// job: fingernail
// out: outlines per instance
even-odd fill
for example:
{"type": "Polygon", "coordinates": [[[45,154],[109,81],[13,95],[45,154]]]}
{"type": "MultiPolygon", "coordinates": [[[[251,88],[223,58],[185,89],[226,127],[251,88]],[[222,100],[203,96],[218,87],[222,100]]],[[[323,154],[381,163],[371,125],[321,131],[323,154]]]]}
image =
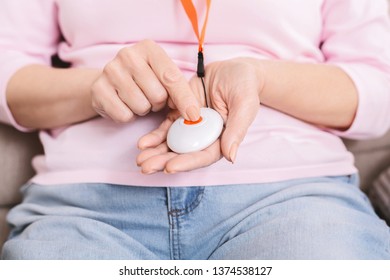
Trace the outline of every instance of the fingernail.
{"type": "Polygon", "coordinates": [[[238,146],[237,142],[234,142],[231,147],[229,154],[230,161],[233,163],[235,162],[237,154],[238,146]]]}
{"type": "Polygon", "coordinates": [[[142,151],[148,148],[150,147],[146,144],[144,143],[138,143],[137,148],[142,151]]]}
{"type": "Polygon", "coordinates": [[[190,106],[186,111],[187,115],[189,119],[189,120],[193,121],[197,121],[198,120],[200,116],[199,113],[199,108],[198,110],[196,106],[190,106]]]}
{"type": "Polygon", "coordinates": [[[176,171],[164,169],[164,173],[169,175],[177,173],[176,171]]]}
{"type": "Polygon", "coordinates": [[[151,174],[156,173],[156,171],[152,169],[152,170],[147,171],[143,170],[141,170],[142,173],[146,175],[150,175],[151,174]]]}

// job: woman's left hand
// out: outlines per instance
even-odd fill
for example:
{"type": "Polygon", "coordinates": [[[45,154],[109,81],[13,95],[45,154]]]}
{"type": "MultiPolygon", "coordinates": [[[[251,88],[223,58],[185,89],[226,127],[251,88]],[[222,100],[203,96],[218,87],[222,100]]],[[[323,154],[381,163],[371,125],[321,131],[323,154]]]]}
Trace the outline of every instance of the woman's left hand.
{"type": "MultiPolygon", "coordinates": [[[[137,163],[141,168],[142,172],[146,174],[151,174],[159,171],[163,171],[167,173],[175,173],[184,171],[188,171],[207,166],[214,163],[223,157],[232,162],[234,162],[236,158],[238,147],[243,140],[259,109],[260,105],[260,94],[265,84],[263,70],[259,61],[247,58],[240,58],[209,64],[206,68],[205,84],[208,95],[208,102],[209,106],[217,111],[222,117],[225,124],[225,128],[220,138],[207,148],[201,151],[184,154],[178,154],[170,151],[166,143],[166,139],[168,130],[172,124],[180,115],[175,109],[175,105],[170,100],[169,105],[173,109],[168,115],[167,119],[155,130],[147,134],[140,139],[138,143],[141,152],[137,158],[137,163]]],[[[190,85],[194,93],[203,104],[206,104],[204,98],[204,93],[201,81],[195,76],[190,81],[190,85]]]]}

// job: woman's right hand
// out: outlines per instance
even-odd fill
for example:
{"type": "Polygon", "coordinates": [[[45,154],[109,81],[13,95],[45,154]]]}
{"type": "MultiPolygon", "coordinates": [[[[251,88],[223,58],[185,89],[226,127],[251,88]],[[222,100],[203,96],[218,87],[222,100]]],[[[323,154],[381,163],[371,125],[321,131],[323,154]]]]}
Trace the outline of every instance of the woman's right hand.
{"type": "Polygon", "coordinates": [[[116,122],[123,123],[133,120],[134,115],[143,116],[151,111],[155,112],[160,110],[165,107],[168,99],[170,98],[184,118],[195,121],[200,117],[200,107],[198,102],[191,90],[188,82],[175,64],[168,56],[163,49],[154,42],[149,40],[144,40],[132,46],[126,47],[120,50],[114,59],[105,66],[102,73],[97,79],[92,86],[92,105],[98,114],[106,118],[110,118],[116,122]]]}

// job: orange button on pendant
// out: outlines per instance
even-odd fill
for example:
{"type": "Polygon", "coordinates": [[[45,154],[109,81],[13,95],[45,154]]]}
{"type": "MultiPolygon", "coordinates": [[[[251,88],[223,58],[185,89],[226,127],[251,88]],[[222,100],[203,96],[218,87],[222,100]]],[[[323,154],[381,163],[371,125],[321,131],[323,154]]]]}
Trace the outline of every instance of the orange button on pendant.
{"type": "Polygon", "coordinates": [[[200,123],[203,119],[202,118],[201,116],[199,119],[195,121],[185,120],[184,119],[184,124],[188,125],[192,125],[200,123]]]}

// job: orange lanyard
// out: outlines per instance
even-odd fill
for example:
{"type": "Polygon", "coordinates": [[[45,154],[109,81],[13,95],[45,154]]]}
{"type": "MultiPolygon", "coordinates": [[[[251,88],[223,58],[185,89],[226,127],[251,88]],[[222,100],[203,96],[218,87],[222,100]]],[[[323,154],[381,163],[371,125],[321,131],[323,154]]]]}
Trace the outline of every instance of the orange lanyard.
{"type": "Polygon", "coordinates": [[[199,34],[198,21],[197,13],[194,6],[192,2],[192,0],[181,0],[181,2],[185,11],[191,22],[194,31],[198,39],[199,45],[199,52],[203,52],[203,46],[205,35],[206,28],[208,20],[209,10],[210,10],[211,0],[206,0],[207,9],[205,18],[201,32],[201,34],[199,34]]]}
{"type": "Polygon", "coordinates": [[[198,39],[199,44],[198,51],[197,75],[201,79],[205,97],[206,107],[208,107],[207,95],[206,94],[206,89],[204,81],[205,73],[203,53],[203,45],[205,37],[205,33],[208,20],[209,10],[210,10],[211,0],[206,0],[207,8],[206,14],[202,29],[200,35],[199,33],[197,13],[193,4],[191,0],[181,0],[184,9],[191,22],[194,31],[198,39]]]}

